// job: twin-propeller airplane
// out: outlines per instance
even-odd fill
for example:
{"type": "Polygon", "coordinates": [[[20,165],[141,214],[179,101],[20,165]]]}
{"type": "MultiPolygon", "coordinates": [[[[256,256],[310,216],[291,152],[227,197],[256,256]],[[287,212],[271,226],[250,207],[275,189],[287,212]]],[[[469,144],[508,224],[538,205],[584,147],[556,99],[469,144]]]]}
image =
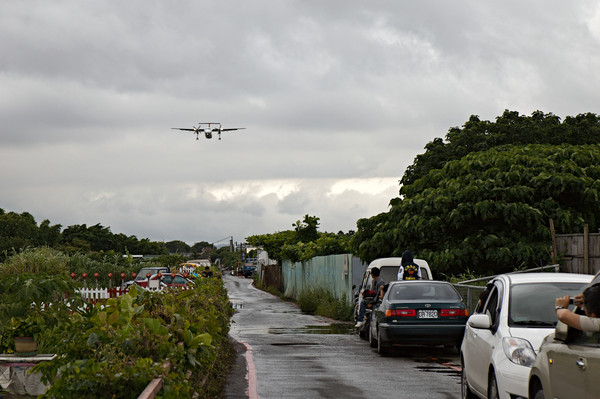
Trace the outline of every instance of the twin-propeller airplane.
{"type": "Polygon", "coordinates": [[[210,139],[213,137],[213,133],[217,133],[219,141],[221,138],[221,132],[240,130],[246,128],[222,128],[221,123],[208,122],[206,123],[199,123],[199,127],[187,128],[173,128],[171,129],[186,131],[190,131],[196,134],[196,140],[200,139],[198,134],[203,133],[206,139],[210,139]]]}

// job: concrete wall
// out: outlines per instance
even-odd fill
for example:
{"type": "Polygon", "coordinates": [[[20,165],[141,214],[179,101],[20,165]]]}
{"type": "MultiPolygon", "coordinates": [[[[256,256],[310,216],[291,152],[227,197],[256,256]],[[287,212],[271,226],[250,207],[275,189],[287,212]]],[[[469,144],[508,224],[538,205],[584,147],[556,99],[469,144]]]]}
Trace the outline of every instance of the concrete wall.
{"type": "Polygon", "coordinates": [[[325,289],[335,296],[336,298],[341,299],[345,296],[346,300],[349,304],[353,304],[353,291],[352,286],[360,283],[363,274],[366,269],[367,265],[362,263],[359,258],[355,257],[350,254],[340,254],[340,255],[318,256],[306,262],[299,262],[293,263],[289,261],[283,261],[282,266],[283,291],[285,296],[297,299],[301,293],[307,290],[321,288],[325,289]]]}

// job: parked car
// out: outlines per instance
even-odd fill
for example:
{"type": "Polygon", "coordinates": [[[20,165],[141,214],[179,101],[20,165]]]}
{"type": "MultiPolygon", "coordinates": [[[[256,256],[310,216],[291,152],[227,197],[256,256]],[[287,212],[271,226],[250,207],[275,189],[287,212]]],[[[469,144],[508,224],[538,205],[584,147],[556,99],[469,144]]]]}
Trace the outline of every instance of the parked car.
{"type": "Polygon", "coordinates": [[[258,265],[258,259],[256,258],[249,258],[244,261],[244,262],[242,266],[242,273],[244,277],[248,278],[252,277],[256,274],[258,265]]]}
{"type": "Polygon", "coordinates": [[[393,345],[440,345],[460,347],[469,313],[460,295],[453,285],[447,282],[427,280],[417,280],[415,281],[398,281],[390,283],[380,305],[374,308],[368,334],[370,346],[375,347],[381,355],[388,353],[393,345]]]}
{"type": "Polygon", "coordinates": [[[153,275],[159,273],[170,273],[169,267],[163,266],[155,266],[153,267],[143,267],[137,274],[134,280],[128,281],[124,283],[125,287],[135,284],[143,287],[146,286],[147,288],[147,274],[153,275]]]}
{"type": "MultiPolygon", "coordinates": [[[[600,386],[597,382],[598,372],[600,368],[600,332],[593,332],[584,333],[558,322],[554,332],[546,337],[541,344],[538,355],[531,369],[529,377],[529,398],[533,399],[556,398],[600,398],[600,386]]],[[[600,283],[600,271],[591,281],[590,285],[600,283]]]]}
{"type": "Polygon", "coordinates": [[[162,289],[166,287],[176,287],[174,288],[188,287],[194,284],[192,280],[179,273],[157,273],[152,275],[144,280],[136,283],[138,285],[145,288],[154,289],[162,289]]]}
{"type": "MultiPolygon", "coordinates": [[[[381,258],[373,260],[368,266],[363,275],[361,283],[355,293],[354,301],[355,303],[354,316],[354,320],[356,323],[360,303],[364,297],[365,291],[372,287],[373,280],[371,274],[372,267],[378,267],[380,270],[380,277],[387,283],[397,280],[397,273],[400,266],[402,258],[400,257],[391,257],[389,258],[381,258]]],[[[419,265],[423,281],[424,280],[431,280],[433,277],[428,264],[425,260],[419,259],[414,259],[414,262],[419,265]]],[[[366,338],[366,336],[363,332],[359,331],[360,338],[366,338]]]]}
{"type": "Polygon", "coordinates": [[[461,389],[463,398],[492,398],[511,399],[528,396],[528,382],[530,369],[535,360],[537,352],[543,339],[552,332],[557,322],[554,304],[555,298],[562,296],[579,294],[590,281],[593,276],[580,274],[562,273],[516,273],[496,276],[487,284],[488,296],[483,306],[478,307],[468,320],[461,348],[461,389]]]}

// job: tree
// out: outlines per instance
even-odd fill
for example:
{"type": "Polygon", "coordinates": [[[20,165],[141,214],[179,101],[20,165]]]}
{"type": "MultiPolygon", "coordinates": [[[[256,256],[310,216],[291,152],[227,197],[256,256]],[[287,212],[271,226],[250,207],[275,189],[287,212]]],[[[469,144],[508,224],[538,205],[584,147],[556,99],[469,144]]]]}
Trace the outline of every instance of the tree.
{"type": "Polygon", "coordinates": [[[0,213],[0,251],[4,252],[17,251],[21,250],[29,246],[34,246],[38,244],[38,228],[34,218],[31,214],[24,212],[20,214],[13,212],[5,212],[0,213]]]}
{"type": "Polygon", "coordinates": [[[251,236],[246,238],[247,242],[252,245],[263,249],[268,252],[270,258],[275,260],[279,263],[284,260],[289,260],[293,262],[304,261],[316,256],[321,256],[335,254],[349,253],[351,249],[350,242],[350,233],[346,235],[340,232],[339,234],[317,232],[320,218],[306,214],[302,222],[298,220],[297,222],[292,224],[294,231],[289,230],[272,234],[268,234],[251,236]]]}
{"type": "Polygon", "coordinates": [[[425,176],[430,170],[443,168],[444,164],[452,160],[457,160],[473,152],[485,151],[498,146],[507,145],[546,144],[554,145],[565,144],[581,145],[588,144],[600,144],[600,117],[592,113],[581,114],[575,117],[566,117],[562,124],[559,118],[551,113],[545,114],[540,111],[533,112],[531,116],[520,115],[515,111],[504,110],[504,114],[496,118],[496,122],[482,121],[475,115],[471,116],[462,128],[454,127],[449,129],[445,142],[440,138],[436,138],[425,146],[426,152],[417,156],[412,164],[407,168],[403,177],[400,182],[402,186],[410,185],[419,178],[425,176]]]}
{"type": "Polygon", "coordinates": [[[197,253],[201,255],[205,253],[205,252],[209,252],[215,248],[214,245],[209,243],[205,241],[201,241],[194,244],[191,248],[192,251],[197,253]]]}
{"type": "Polygon", "coordinates": [[[558,232],[581,231],[586,222],[593,231],[600,226],[600,166],[600,121],[593,113],[567,119],[561,124],[557,117],[536,112],[530,117],[521,117],[516,113],[507,111],[493,124],[472,116],[463,129],[450,129],[447,145],[436,139],[423,156],[418,156],[403,178],[400,197],[390,200],[390,211],[357,222],[358,230],[352,241],[354,250],[363,260],[369,261],[378,257],[399,256],[404,249],[410,249],[419,256],[425,258],[439,271],[458,275],[467,269],[481,273],[497,273],[511,270],[515,267],[539,265],[548,262],[550,237],[547,219],[553,219],[558,232]]]}
{"type": "Polygon", "coordinates": [[[314,216],[310,216],[306,214],[302,222],[298,220],[292,226],[294,227],[297,234],[297,239],[302,242],[310,242],[316,240],[318,237],[318,232],[319,218],[314,216]]]}
{"type": "Polygon", "coordinates": [[[170,241],[165,243],[165,245],[171,254],[172,253],[188,253],[191,251],[191,247],[187,244],[185,242],[178,240],[173,240],[175,241],[170,241]]]}

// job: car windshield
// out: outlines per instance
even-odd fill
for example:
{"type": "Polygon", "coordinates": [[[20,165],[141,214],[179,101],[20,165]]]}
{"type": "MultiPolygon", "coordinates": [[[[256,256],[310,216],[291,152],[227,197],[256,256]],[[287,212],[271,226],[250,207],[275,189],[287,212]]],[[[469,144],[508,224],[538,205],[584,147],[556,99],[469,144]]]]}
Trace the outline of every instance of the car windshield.
{"type": "Polygon", "coordinates": [[[174,279],[173,279],[171,275],[165,275],[163,278],[163,282],[167,284],[186,284],[186,281],[184,277],[177,275],[176,275],[174,279]]]}
{"type": "Polygon", "coordinates": [[[146,276],[148,273],[152,274],[156,274],[159,272],[166,273],[168,272],[168,268],[158,267],[145,267],[147,268],[142,268],[138,273],[135,279],[137,281],[145,280],[148,277],[146,276]]]}
{"type": "Polygon", "coordinates": [[[539,283],[521,284],[513,285],[510,292],[509,311],[509,326],[518,327],[524,326],[543,327],[554,327],[557,321],[555,307],[555,298],[567,295],[573,296],[581,293],[585,286],[585,283],[551,282],[541,282],[539,283]]]}
{"type": "Polygon", "coordinates": [[[399,267],[400,266],[396,266],[384,265],[379,267],[380,271],[380,278],[387,283],[391,282],[392,281],[397,281],[397,275],[399,267]]]}
{"type": "Polygon", "coordinates": [[[461,297],[452,286],[445,284],[433,284],[407,283],[405,284],[394,284],[391,288],[389,295],[389,300],[439,300],[461,301],[461,297]]]}

